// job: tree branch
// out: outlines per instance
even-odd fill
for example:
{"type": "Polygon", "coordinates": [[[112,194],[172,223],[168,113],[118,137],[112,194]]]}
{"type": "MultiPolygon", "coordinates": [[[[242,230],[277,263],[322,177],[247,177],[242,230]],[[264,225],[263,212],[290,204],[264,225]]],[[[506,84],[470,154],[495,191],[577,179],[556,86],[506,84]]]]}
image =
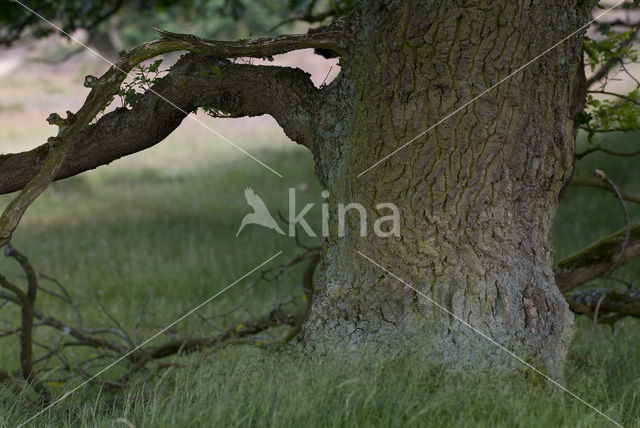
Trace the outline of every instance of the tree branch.
{"type": "Polygon", "coordinates": [[[75,114],[67,111],[67,119],[62,119],[57,113],[52,113],[46,120],[51,124],[59,127],[58,136],[49,138],[46,145],[41,146],[42,161],[37,171],[30,176],[29,180],[20,186],[21,191],[7,206],[0,217],[0,247],[10,242],[13,233],[27,209],[44,191],[55,178],[71,147],[74,138],[94,119],[97,114],[106,108],[133,67],[143,61],[175,48],[175,44],[155,41],[143,44],[121,55],[116,65],[113,66],[99,78],[92,76],[86,76],[84,85],[92,89],[81,108],[75,114]]]}
{"type": "MultiPolygon", "coordinates": [[[[168,74],[153,86],[153,92],[147,91],[135,107],[130,110],[121,108],[104,115],[96,124],[87,126],[73,138],[70,149],[55,176],[56,181],[111,162],[119,158],[148,148],[164,140],[181,122],[187,114],[199,107],[213,107],[226,111],[233,117],[269,114],[275,118],[291,139],[305,145],[310,144],[314,121],[315,101],[314,95],[320,91],[313,86],[308,74],[301,70],[282,67],[235,64],[228,61],[195,54],[186,54],[174,65],[168,74]],[[215,67],[221,74],[213,73],[215,67]],[[170,100],[171,104],[158,97],[170,100]]],[[[50,149],[46,144],[29,151],[15,154],[0,155],[0,195],[21,189],[42,169],[50,149]]]]}
{"type": "MultiPolygon", "coordinates": [[[[79,135],[96,116],[107,107],[132,68],[146,60],[167,52],[185,50],[222,58],[234,58],[244,56],[268,57],[277,54],[305,48],[319,48],[332,50],[344,56],[347,52],[343,45],[343,26],[340,20],[320,31],[306,34],[290,35],[250,41],[220,42],[203,39],[190,35],[178,34],[157,30],[162,35],[161,39],[140,45],[129,51],[123,53],[115,64],[100,79],[88,75],[84,85],[92,89],[82,107],[74,114],[69,111],[66,120],[54,113],[46,120],[59,127],[58,135],[49,139],[46,144],[31,152],[35,159],[20,159],[21,165],[9,164],[9,168],[17,168],[12,172],[24,178],[23,167],[29,163],[37,165],[35,172],[33,165],[29,167],[28,180],[18,180],[19,184],[7,185],[1,194],[16,190],[22,190],[8,205],[0,218],[0,247],[10,242],[12,236],[27,208],[37,199],[53,180],[70,175],[60,171],[75,140],[79,135]]],[[[4,155],[0,160],[0,181],[7,172],[2,164],[12,159],[4,155]]],[[[296,127],[291,127],[292,132],[289,136],[296,141],[302,137],[296,127]]],[[[230,104],[217,100],[220,105],[229,104],[227,110],[240,110],[233,99],[230,104]]],[[[294,121],[284,115],[279,115],[286,133],[288,123],[294,121]]],[[[193,108],[207,104],[192,104],[182,111],[190,112],[193,108]]],[[[171,98],[164,97],[173,108],[177,107],[171,98]]],[[[102,164],[118,158],[111,155],[109,160],[102,159],[102,164]]],[[[212,70],[201,71],[210,75],[212,70]]],[[[261,114],[271,112],[266,108],[261,114]]],[[[162,121],[162,116],[158,115],[158,121],[162,121]]],[[[249,111],[246,115],[252,115],[253,111],[249,111]]],[[[297,100],[300,104],[306,100],[297,100]]],[[[217,89],[223,89],[221,84],[217,89]]],[[[262,83],[270,81],[266,79],[262,83]]]]}
{"type": "Polygon", "coordinates": [[[21,350],[20,359],[23,378],[32,385],[35,391],[39,393],[41,398],[45,402],[49,402],[51,398],[49,391],[36,374],[33,363],[32,341],[34,306],[37,294],[38,286],[38,282],[36,274],[27,258],[19,252],[8,245],[4,247],[5,255],[15,259],[21,266],[27,277],[27,293],[23,292],[20,288],[8,281],[4,276],[0,274],[0,286],[5,288],[13,293],[19,302],[21,310],[21,321],[20,338],[21,350]]]}
{"type": "MultiPolygon", "coordinates": [[[[599,69],[586,81],[586,87],[589,88],[591,87],[609,74],[616,66],[622,62],[623,57],[620,55],[610,59],[599,69]]],[[[640,26],[635,27],[629,38],[620,43],[620,46],[618,50],[620,52],[631,45],[640,31],[640,26]]]]}
{"type": "Polygon", "coordinates": [[[592,93],[605,95],[614,96],[618,98],[622,99],[628,102],[638,105],[640,105],[640,101],[638,101],[634,99],[624,95],[608,91],[602,90],[588,90],[587,93],[592,93]]]}
{"type": "Polygon", "coordinates": [[[342,57],[348,57],[346,45],[343,41],[343,24],[342,20],[337,20],[321,30],[302,34],[283,35],[271,38],[262,38],[254,40],[224,41],[215,41],[201,38],[188,34],[179,34],[155,28],[153,29],[161,36],[161,40],[173,42],[179,45],[178,49],[223,58],[254,57],[263,58],[296,50],[311,48],[316,48],[330,50],[342,57]]]}
{"type": "MultiPolygon", "coordinates": [[[[108,349],[117,353],[122,354],[126,353],[127,349],[123,344],[99,337],[93,335],[104,331],[104,329],[86,329],[70,325],[56,318],[47,315],[35,309],[33,311],[33,317],[37,319],[42,324],[63,332],[83,343],[95,347],[108,349]]],[[[5,299],[17,305],[21,306],[23,301],[14,295],[0,290],[0,299],[5,299]]],[[[0,280],[3,286],[7,283],[6,279],[0,275],[0,280]]]]}
{"type": "MultiPolygon", "coordinates": [[[[586,156],[595,152],[602,152],[613,156],[630,157],[634,157],[640,154],[640,150],[632,152],[619,152],[604,148],[599,145],[598,146],[588,149],[581,153],[575,155],[576,160],[580,160],[586,156]]],[[[629,130],[616,129],[609,132],[615,132],[620,131],[624,132],[629,130]]],[[[606,132],[602,130],[596,130],[589,130],[592,132],[606,132]]]]}
{"type": "Polygon", "coordinates": [[[592,318],[595,316],[595,309],[600,302],[599,311],[600,313],[604,312],[617,314],[612,317],[604,318],[598,317],[598,324],[607,323],[608,320],[614,321],[618,319],[622,316],[631,316],[640,318],[640,290],[632,290],[621,291],[613,289],[607,289],[597,288],[593,289],[581,290],[566,296],[566,298],[571,310],[576,313],[586,315],[592,318]]]}
{"type": "Polygon", "coordinates": [[[217,336],[209,338],[183,338],[170,341],[156,347],[151,348],[145,351],[147,359],[152,360],[163,358],[179,353],[189,353],[197,351],[203,348],[209,347],[224,343],[236,338],[245,338],[264,331],[270,328],[285,325],[295,327],[299,322],[302,314],[286,311],[280,308],[276,308],[268,314],[254,320],[249,321],[240,328],[234,327],[217,336]]]}
{"type": "MultiPolygon", "coordinates": [[[[601,180],[597,178],[593,177],[573,177],[571,180],[570,185],[577,186],[591,187],[609,191],[613,193],[613,191],[610,186],[609,186],[601,180]]],[[[632,202],[640,203],[640,195],[636,195],[625,191],[620,189],[619,192],[623,199],[632,202]]]]}
{"type": "Polygon", "coordinates": [[[625,240],[626,228],[613,234],[604,237],[595,242],[585,249],[559,261],[554,268],[556,282],[560,290],[564,293],[610,272],[612,267],[620,267],[635,259],[640,257],[640,223],[635,223],[629,229],[629,239],[623,253],[619,253],[621,247],[625,240]]]}

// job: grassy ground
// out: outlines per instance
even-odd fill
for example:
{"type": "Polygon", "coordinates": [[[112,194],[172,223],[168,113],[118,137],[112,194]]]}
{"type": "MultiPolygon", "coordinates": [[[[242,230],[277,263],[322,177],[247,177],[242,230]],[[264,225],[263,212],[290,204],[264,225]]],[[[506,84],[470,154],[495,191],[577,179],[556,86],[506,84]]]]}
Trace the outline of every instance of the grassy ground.
{"type": "MultiPolygon", "coordinates": [[[[235,239],[240,220],[247,212],[242,189],[251,185],[272,209],[287,210],[287,187],[298,187],[299,204],[321,201],[310,156],[257,122],[245,122],[246,135],[259,135],[258,139],[238,141],[286,176],[282,180],[189,123],[162,145],[104,168],[54,185],[30,210],[14,239],[15,246],[30,256],[37,269],[62,281],[84,310],[86,326],[109,324],[107,317],[96,305],[97,300],[126,327],[132,327],[146,293],[152,289],[143,336],[148,336],[180,315],[184,309],[205,299],[280,250],[286,250],[281,261],[297,252],[292,240],[251,225],[235,239]]],[[[493,374],[443,372],[415,355],[384,361],[314,360],[290,353],[276,355],[250,348],[239,347],[181,358],[184,368],[170,368],[151,383],[134,385],[114,402],[96,387],[85,387],[34,421],[33,426],[146,426],[150,427],[203,426],[487,426],[607,426],[607,421],[583,404],[526,371],[501,378],[493,374]]],[[[640,336],[636,320],[622,320],[614,330],[598,326],[589,352],[590,323],[580,318],[563,382],[572,391],[626,426],[640,426],[640,336]]],[[[624,227],[617,200],[599,190],[572,188],[561,204],[554,234],[558,257],[567,255],[602,235],[624,227]]],[[[593,154],[580,165],[582,173],[591,174],[594,167],[602,168],[621,186],[640,193],[640,171],[634,159],[609,160],[593,154]]],[[[0,426],[15,426],[37,410],[0,389],[0,426]]],[[[28,106],[3,113],[3,137],[15,144],[29,145],[28,137],[46,135],[46,130],[25,130],[10,121],[31,114],[28,106]]],[[[245,282],[202,309],[204,314],[219,314],[239,303],[247,294],[245,282]]],[[[255,312],[270,308],[274,299],[272,286],[251,288],[247,308],[255,312]]],[[[0,338],[0,367],[18,367],[16,338],[0,338]]],[[[620,271],[627,279],[640,279],[640,265],[636,263],[620,271]]],[[[18,273],[9,260],[0,259],[0,271],[16,278],[18,273]]],[[[56,310],[59,304],[43,295],[38,305],[45,310],[56,310]]],[[[180,331],[195,331],[202,326],[193,319],[179,326],[180,331]]],[[[247,314],[224,318],[224,325],[233,325],[247,314]]],[[[9,319],[17,315],[3,306],[0,316],[9,319]]],[[[40,330],[38,341],[50,340],[46,330],[40,330]]],[[[319,225],[318,205],[310,217],[319,225]]],[[[640,220],[638,207],[631,209],[634,220],[640,220]]],[[[56,387],[58,394],[71,386],[56,387]]],[[[69,310],[63,316],[74,319],[69,310]]]]}

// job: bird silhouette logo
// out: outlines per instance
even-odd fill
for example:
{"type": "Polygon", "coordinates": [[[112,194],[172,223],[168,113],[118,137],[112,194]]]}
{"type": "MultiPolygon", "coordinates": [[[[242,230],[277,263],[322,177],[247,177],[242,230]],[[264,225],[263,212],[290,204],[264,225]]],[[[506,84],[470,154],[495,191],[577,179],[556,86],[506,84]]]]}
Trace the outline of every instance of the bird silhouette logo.
{"type": "Polygon", "coordinates": [[[246,215],[242,220],[242,222],[236,234],[237,237],[245,226],[251,224],[256,224],[274,230],[283,235],[285,234],[271,215],[264,202],[259,196],[255,194],[252,188],[246,188],[244,193],[248,205],[253,208],[254,212],[246,215]]]}

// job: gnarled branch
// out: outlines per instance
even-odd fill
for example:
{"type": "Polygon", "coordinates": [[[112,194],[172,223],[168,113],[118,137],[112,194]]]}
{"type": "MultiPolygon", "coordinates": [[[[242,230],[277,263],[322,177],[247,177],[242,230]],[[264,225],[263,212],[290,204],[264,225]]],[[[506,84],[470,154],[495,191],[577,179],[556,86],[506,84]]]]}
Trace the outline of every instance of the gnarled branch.
{"type": "Polygon", "coordinates": [[[154,28],[157,33],[161,35],[161,39],[179,44],[179,50],[187,50],[191,52],[204,54],[221,58],[258,57],[262,58],[297,50],[311,48],[330,50],[342,57],[348,57],[348,52],[343,39],[343,23],[340,19],[319,30],[302,34],[295,34],[245,41],[215,41],[201,38],[188,34],[180,34],[154,28]]]}
{"type": "MultiPolygon", "coordinates": [[[[148,148],[162,141],[178,126],[188,113],[199,107],[213,107],[223,110],[233,117],[269,114],[276,119],[290,138],[306,145],[310,141],[314,122],[315,100],[314,95],[319,91],[313,85],[308,74],[298,69],[282,67],[239,64],[198,54],[187,54],[177,62],[166,76],[161,79],[147,92],[132,110],[120,109],[104,115],[96,124],[88,125],[74,137],[68,153],[55,176],[56,181],[111,162],[119,158],[148,148]],[[215,67],[222,75],[214,72],[215,67]],[[163,101],[160,96],[172,102],[163,101]]],[[[49,149],[47,144],[25,152],[0,156],[0,195],[21,189],[40,171],[46,160],[49,149]]]]}
{"type": "Polygon", "coordinates": [[[40,147],[41,161],[36,172],[30,175],[28,180],[18,188],[22,190],[7,206],[0,217],[0,247],[10,242],[13,233],[27,209],[44,191],[55,178],[71,147],[74,139],[94,118],[98,113],[106,108],[131,69],[141,62],[167,51],[175,50],[176,45],[172,43],[155,41],[143,44],[129,51],[122,54],[117,63],[99,78],[88,76],[85,80],[85,86],[92,89],[81,108],[75,114],[67,111],[67,119],[62,119],[57,113],[52,113],[46,121],[59,127],[58,135],[49,139],[46,144],[40,147]]]}
{"type": "Polygon", "coordinates": [[[579,314],[583,314],[593,318],[595,314],[595,309],[599,302],[599,313],[611,313],[616,315],[605,317],[598,316],[598,324],[607,323],[607,320],[614,321],[624,316],[630,316],[640,318],[640,291],[632,289],[624,291],[609,289],[596,288],[596,289],[581,290],[566,296],[567,301],[572,311],[579,314]]]}
{"type": "Polygon", "coordinates": [[[614,267],[620,267],[635,259],[640,257],[640,224],[636,223],[629,228],[629,238],[623,253],[620,254],[620,249],[625,240],[626,229],[621,230],[613,234],[603,237],[585,249],[559,261],[554,268],[556,282],[560,290],[564,293],[608,273],[614,267]]]}
{"type": "MultiPolygon", "coordinates": [[[[5,193],[17,190],[22,190],[9,204],[0,217],[0,247],[8,243],[26,210],[42,193],[52,181],[72,174],[61,170],[75,141],[87,136],[80,135],[99,112],[106,108],[131,69],[146,60],[171,51],[185,50],[221,58],[233,58],[245,56],[266,57],[303,48],[319,48],[331,50],[345,56],[347,52],[343,45],[343,22],[336,22],[321,31],[305,34],[291,35],[248,41],[220,42],[203,39],[190,35],[178,34],[157,30],[162,35],[161,39],[143,44],[121,55],[117,62],[100,79],[88,75],[84,85],[92,89],[82,107],[74,114],[70,112],[65,120],[55,113],[48,118],[49,123],[57,125],[59,129],[58,135],[47,143],[18,160],[10,155],[0,157],[0,180],[3,188],[0,192],[5,193]],[[13,180],[4,180],[5,176],[14,174],[13,180]]],[[[185,109],[178,106],[174,97],[163,96],[166,103],[182,113],[180,120],[195,107],[208,105],[188,103],[185,109]]],[[[229,106],[225,110],[242,110],[235,100],[229,98],[225,101],[217,100],[219,104],[229,106]]],[[[287,125],[295,121],[280,114],[281,124],[287,133],[287,125]]],[[[101,165],[136,150],[117,156],[103,157],[101,165]]],[[[292,139],[297,140],[304,137],[290,126],[292,139]]],[[[271,113],[268,109],[255,111],[250,110],[246,115],[271,113]]],[[[165,136],[175,128],[176,124],[165,128],[165,136]]],[[[233,86],[219,85],[219,91],[233,86]]],[[[304,104],[304,100],[297,100],[292,105],[304,104]]],[[[93,166],[79,168],[85,170],[97,166],[94,161],[93,166]]],[[[163,121],[162,116],[157,115],[157,121],[163,121]]],[[[248,96],[245,92],[245,103],[248,96]]],[[[262,83],[270,81],[266,78],[262,83]]],[[[272,93],[276,99],[278,94],[272,93]]],[[[205,73],[212,72],[200,70],[205,73]]]]}

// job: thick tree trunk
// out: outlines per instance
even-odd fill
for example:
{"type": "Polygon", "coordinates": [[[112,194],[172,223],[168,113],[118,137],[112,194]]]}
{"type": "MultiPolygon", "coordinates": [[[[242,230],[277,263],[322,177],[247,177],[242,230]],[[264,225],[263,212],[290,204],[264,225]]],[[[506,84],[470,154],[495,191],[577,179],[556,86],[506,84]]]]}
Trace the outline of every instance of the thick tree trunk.
{"type": "Polygon", "coordinates": [[[504,83],[362,176],[358,175],[396,149],[587,22],[588,4],[547,1],[411,1],[363,1],[346,23],[351,55],[343,64],[342,73],[327,92],[314,140],[310,143],[322,183],[330,193],[331,233],[324,243],[324,259],[310,313],[302,329],[301,340],[307,348],[316,350],[380,348],[393,352],[427,346],[445,364],[457,366],[490,366],[500,350],[357,253],[361,252],[518,355],[531,359],[553,372],[562,366],[572,333],[572,316],[553,279],[551,229],[560,190],[571,177],[573,157],[573,126],[578,70],[582,65],[581,36],[570,39],[504,83]],[[367,238],[360,237],[358,213],[349,210],[346,236],[337,236],[337,203],[358,202],[369,208],[369,215],[376,214],[376,203],[393,202],[401,209],[401,237],[381,238],[373,235],[370,218],[367,238]]]}
{"type": "MultiPolygon", "coordinates": [[[[136,47],[117,61],[126,68],[163,53],[185,49],[197,54],[184,56],[132,110],[118,109],[79,131],[118,87],[115,67],[99,79],[82,109],[65,120],[53,114],[50,121],[69,130],[68,155],[37,187],[41,192],[52,178],[62,179],[158,143],[197,107],[216,107],[236,116],[272,115],[291,138],[308,147],[314,153],[317,174],[330,195],[330,234],[324,245],[323,264],[300,339],[307,348],[316,350],[381,348],[396,353],[408,348],[428,349],[446,365],[509,366],[513,361],[496,359],[499,349],[459,321],[463,320],[502,345],[554,372],[561,367],[571,336],[572,316],[554,281],[551,227],[559,194],[571,177],[573,158],[573,117],[585,96],[581,34],[568,39],[543,56],[537,56],[585,24],[595,0],[526,0],[493,2],[482,0],[361,0],[347,19],[310,33],[243,42],[217,42],[161,31],[162,39],[136,47]],[[342,73],[328,88],[316,89],[302,70],[238,64],[215,58],[264,57],[303,48],[329,49],[342,57],[342,73]],[[373,216],[385,215],[373,207],[382,202],[396,203],[401,213],[400,237],[383,237],[372,234],[373,216]],[[338,204],[356,202],[368,208],[369,235],[360,237],[359,217],[350,210],[345,235],[338,234],[338,204]],[[456,113],[457,109],[499,82],[499,86],[456,113]],[[407,146],[370,170],[379,160],[411,140],[407,146]],[[406,287],[362,254],[411,285],[406,287]],[[225,77],[211,76],[211,67],[219,67],[225,77]],[[527,68],[506,81],[501,81],[525,64],[527,68]],[[157,93],[176,104],[160,103],[157,93]],[[443,116],[449,119],[429,131],[443,116]]],[[[28,187],[51,156],[48,143],[28,152],[0,156],[0,193],[5,193],[28,187]]]]}

